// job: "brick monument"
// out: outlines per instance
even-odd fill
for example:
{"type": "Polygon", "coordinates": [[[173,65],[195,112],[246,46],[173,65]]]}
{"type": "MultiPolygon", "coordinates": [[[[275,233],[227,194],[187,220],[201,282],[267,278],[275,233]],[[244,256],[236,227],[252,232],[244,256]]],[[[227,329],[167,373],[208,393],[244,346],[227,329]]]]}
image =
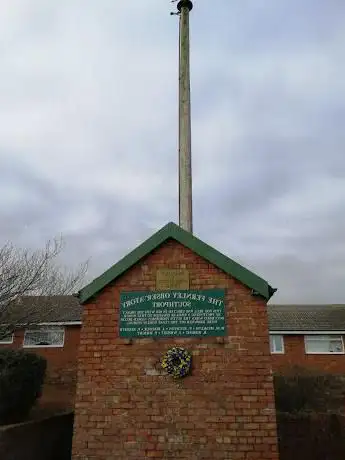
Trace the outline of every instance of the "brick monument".
{"type": "MultiPolygon", "coordinates": [[[[73,444],[73,460],[92,460],[166,458],[193,460],[200,459],[241,459],[278,460],[275,408],[270,356],[266,303],[275,291],[267,282],[217,251],[173,223],[169,223],[80,292],[80,300],[84,307],[79,353],[79,363],[73,444]],[[183,378],[174,378],[162,364],[162,357],[172,349],[181,348],[192,357],[191,367],[183,378]]],[[[176,360],[174,369],[180,369],[176,360]]]]}

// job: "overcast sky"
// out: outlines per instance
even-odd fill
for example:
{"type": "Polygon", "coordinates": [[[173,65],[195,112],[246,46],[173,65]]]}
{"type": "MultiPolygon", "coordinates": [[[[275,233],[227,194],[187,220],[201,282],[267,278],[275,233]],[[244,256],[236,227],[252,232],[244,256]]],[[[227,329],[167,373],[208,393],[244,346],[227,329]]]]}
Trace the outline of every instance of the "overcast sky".
{"type": "MultiPolygon", "coordinates": [[[[20,246],[35,248],[43,245],[47,239],[62,233],[68,243],[63,262],[73,266],[91,256],[89,279],[99,274],[169,221],[178,221],[177,130],[178,17],[168,15],[174,7],[166,0],[101,1],[87,0],[2,0],[0,6],[0,244],[9,240],[20,246]]],[[[197,236],[263,277],[279,290],[274,302],[345,302],[345,28],[345,2],[341,0],[195,0],[191,19],[192,71],[194,231],[197,236]]]]}

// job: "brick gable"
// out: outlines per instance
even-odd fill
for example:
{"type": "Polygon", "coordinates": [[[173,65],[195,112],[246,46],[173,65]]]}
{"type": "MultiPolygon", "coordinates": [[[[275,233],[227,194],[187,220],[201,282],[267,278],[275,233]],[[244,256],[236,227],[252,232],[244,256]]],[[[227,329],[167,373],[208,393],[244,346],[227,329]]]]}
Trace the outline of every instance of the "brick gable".
{"type": "Polygon", "coordinates": [[[84,304],[83,325],[81,330],[73,450],[73,459],[106,460],[113,458],[125,459],[164,458],[195,459],[241,459],[278,460],[273,388],[269,347],[266,300],[251,295],[251,290],[176,241],[168,240],[105,288],[89,303],[84,304]],[[221,338],[169,338],[128,340],[119,338],[118,331],[120,293],[124,291],[155,290],[155,275],[157,268],[187,268],[190,273],[190,289],[226,288],[226,317],[228,336],[221,338]],[[159,361],[163,352],[174,345],[183,346],[193,353],[193,369],[191,375],[180,381],[175,381],[161,372],[159,361]]]}

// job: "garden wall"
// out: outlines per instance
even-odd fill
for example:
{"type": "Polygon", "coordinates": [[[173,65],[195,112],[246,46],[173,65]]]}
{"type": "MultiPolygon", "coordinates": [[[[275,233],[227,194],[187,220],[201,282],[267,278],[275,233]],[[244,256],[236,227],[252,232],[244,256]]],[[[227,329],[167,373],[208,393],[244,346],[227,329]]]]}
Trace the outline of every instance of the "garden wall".
{"type": "Polygon", "coordinates": [[[71,456],[71,447],[73,427],[73,413],[72,412],[56,415],[40,420],[31,421],[19,424],[0,427],[0,460],[70,460],[71,456]]]}

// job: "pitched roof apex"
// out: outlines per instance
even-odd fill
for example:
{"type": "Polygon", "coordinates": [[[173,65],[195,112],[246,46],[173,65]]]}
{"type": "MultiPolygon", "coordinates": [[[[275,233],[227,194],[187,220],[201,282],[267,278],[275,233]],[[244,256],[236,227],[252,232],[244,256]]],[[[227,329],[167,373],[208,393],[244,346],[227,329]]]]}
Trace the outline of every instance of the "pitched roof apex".
{"type": "Polygon", "coordinates": [[[226,273],[244,284],[251,289],[255,294],[263,297],[268,301],[276,291],[264,280],[234,261],[199,239],[189,232],[186,231],[173,222],[169,222],[140,245],[84,288],[79,293],[79,298],[81,303],[85,303],[103,289],[107,285],[112,282],[135,264],[170,238],[174,239],[226,273]]]}

